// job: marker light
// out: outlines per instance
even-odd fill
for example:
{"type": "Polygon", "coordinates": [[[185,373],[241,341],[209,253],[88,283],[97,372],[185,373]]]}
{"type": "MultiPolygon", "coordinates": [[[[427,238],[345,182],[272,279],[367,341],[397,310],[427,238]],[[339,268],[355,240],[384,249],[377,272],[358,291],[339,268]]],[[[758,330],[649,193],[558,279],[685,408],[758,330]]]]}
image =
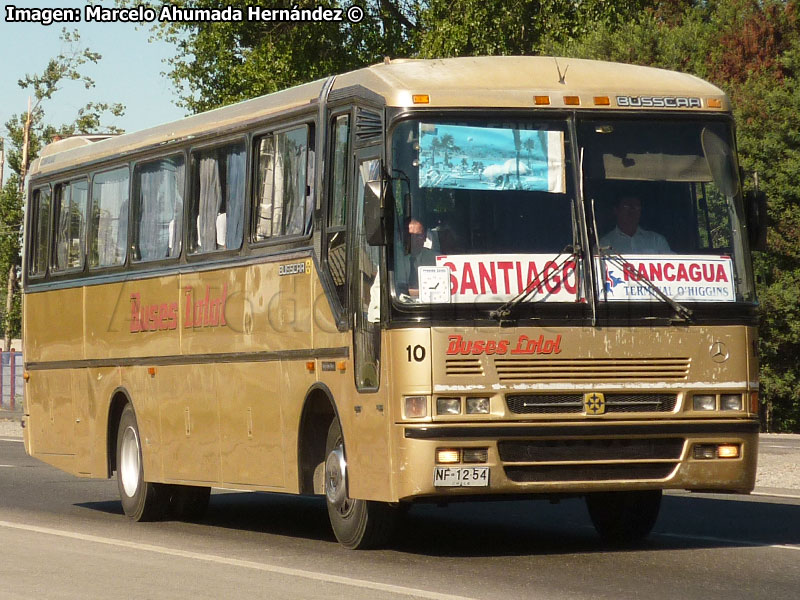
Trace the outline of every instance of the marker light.
{"type": "Polygon", "coordinates": [[[717,449],[717,454],[719,458],[739,458],[739,445],[735,444],[720,444],[717,449]]]}
{"type": "Polygon", "coordinates": [[[723,394],[720,398],[720,406],[721,410],[735,411],[739,411],[743,409],[742,395],[738,394],[723,394]]]}
{"type": "Polygon", "coordinates": [[[488,414],[490,411],[490,401],[488,397],[480,397],[476,398],[466,398],[466,414],[488,414]]]}
{"type": "Polygon", "coordinates": [[[437,448],[436,453],[436,462],[440,464],[451,464],[460,462],[460,451],[457,449],[453,449],[437,448]]]}
{"type": "Polygon", "coordinates": [[[759,412],[759,396],[758,392],[750,392],[750,412],[756,414],[759,412]]]}
{"type": "Polygon", "coordinates": [[[580,105],[580,98],[577,96],[564,96],[563,100],[565,105],[572,106],[580,105]]]}
{"type": "Polygon", "coordinates": [[[693,409],[697,411],[708,411],[715,410],[716,406],[716,396],[709,394],[702,394],[698,395],[693,395],[693,409]]]}
{"type": "Polygon", "coordinates": [[[437,415],[457,415],[461,414],[461,398],[457,397],[441,397],[437,399],[437,415]]]}
{"type": "Polygon", "coordinates": [[[544,105],[550,105],[550,97],[546,95],[536,95],[538,96],[534,96],[534,101],[535,105],[539,106],[544,105]]]}
{"type": "Polygon", "coordinates": [[[429,104],[430,100],[428,94],[412,94],[412,102],[415,104],[429,104]]]}
{"type": "Polygon", "coordinates": [[[423,418],[427,416],[427,396],[410,396],[404,398],[404,412],[406,418],[423,418]]]}
{"type": "Polygon", "coordinates": [[[609,106],[610,104],[610,100],[608,96],[595,96],[593,99],[595,105],[598,106],[609,106]]]}
{"type": "Polygon", "coordinates": [[[720,99],[716,98],[708,98],[706,102],[708,108],[722,108],[722,103],[720,99]]]}
{"type": "Polygon", "coordinates": [[[716,446],[713,444],[698,444],[694,446],[694,459],[707,460],[716,458],[716,446]]]}

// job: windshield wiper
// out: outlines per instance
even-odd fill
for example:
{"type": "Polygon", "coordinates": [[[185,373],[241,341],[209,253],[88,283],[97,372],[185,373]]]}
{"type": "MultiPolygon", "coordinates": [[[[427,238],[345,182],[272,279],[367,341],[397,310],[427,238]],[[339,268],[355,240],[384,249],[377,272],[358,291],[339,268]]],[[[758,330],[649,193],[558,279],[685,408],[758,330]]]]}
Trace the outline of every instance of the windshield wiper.
{"type": "MultiPolygon", "coordinates": [[[[671,298],[660,289],[649,279],[645,273],[636,271],[635,265],[609,247],[598,247],[600,256],[625,271],[626,265],[632,273],[636,273],[636,281],[642,283],[658,298],[670,306],[674,311],[677,318],[682,321],[691,322],[693,318],[693,311],[687,307],[671,298]]],[[[603,265],[603,274],[604,296],[606,292],[605,287],[605,265],[603,265]]]]}
{"type": "Polygon", "coordinates": [[[490,312],[490,317],[496,320],[502,325],[508,322],[515,308],[521,303],[530,299],[540,291],[541,287],[545,285],[553,276],[557,274],[567,261],[571,259],[578,260],[580,252],[580,247],[567,246],[564,250],[564,252],[570,251],[562,261],[556,265],[556,267],[550,271],[538,285],[534,282],[530,282],[525,288],[515,296],[490,312]]]}

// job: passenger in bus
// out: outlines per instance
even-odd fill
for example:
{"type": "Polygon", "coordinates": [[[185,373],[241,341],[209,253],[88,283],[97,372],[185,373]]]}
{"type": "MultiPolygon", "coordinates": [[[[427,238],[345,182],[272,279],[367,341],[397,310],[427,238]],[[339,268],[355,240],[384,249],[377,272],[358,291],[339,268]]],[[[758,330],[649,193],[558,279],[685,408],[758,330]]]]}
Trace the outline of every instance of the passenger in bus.
{"type": "Polygon", "coordinates": [[[610,248],[617,253],[624,254],[630,253],[639,254],[671,254],[672,251],[665,237],[657,232],[647,230],[639,226],[642,212],[641,198],[629,195],[620,197],[617,201],[613,209],[616,220],[616,227],[604,235],[600,240],[601,248],[610,248]]]}
{"type": "Polygon", "coordinates": [[[404,221],[403,238],[403,247],[396,249],[395,276],[398,291],[404,292],[413,297],[417,297],[419,293],[418,288],[418,266],[436,266],[436,257],[440,252],[438,241],[433,233],[427,230],[422,221],[414,217],[409,217],[404,221]]]}

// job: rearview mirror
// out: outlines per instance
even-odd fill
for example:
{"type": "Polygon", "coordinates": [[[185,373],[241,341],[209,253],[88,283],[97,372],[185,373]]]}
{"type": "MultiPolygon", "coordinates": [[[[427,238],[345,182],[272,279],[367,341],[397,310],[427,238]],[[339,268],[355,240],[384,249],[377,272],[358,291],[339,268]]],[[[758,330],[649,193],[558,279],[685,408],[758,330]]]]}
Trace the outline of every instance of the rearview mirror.
{"type": "Polygon", "coordinates": [[[386,229],[384,225],[384,219],[382,201],[382,193],[383,183],[380,179],[376,181],[369,181],[365,184],[364,193],[364,224],[367,243],[372,246],[381,246],[386,245],[386,229]]]}

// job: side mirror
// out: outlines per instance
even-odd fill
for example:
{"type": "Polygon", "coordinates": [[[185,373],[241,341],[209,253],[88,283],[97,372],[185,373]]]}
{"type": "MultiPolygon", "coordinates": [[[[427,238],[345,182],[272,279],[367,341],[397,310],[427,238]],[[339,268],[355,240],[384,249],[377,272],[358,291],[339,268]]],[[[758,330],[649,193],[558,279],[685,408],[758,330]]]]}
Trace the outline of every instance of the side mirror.
{"type": "Polygon", "coordinates": [[[767,198],[765,193],[759,189],[745,193],[745,208],[749,242],[752,250],[761,251],[767,250],[767,198]]]}
{"type": "Polygon", "coordinates": [[[382,180],[369,181],[365,184],[364,193],[364,222],[366,237],[368,244],[372,246],[383,246],[387,244],[382,201],[382,180]]]}

